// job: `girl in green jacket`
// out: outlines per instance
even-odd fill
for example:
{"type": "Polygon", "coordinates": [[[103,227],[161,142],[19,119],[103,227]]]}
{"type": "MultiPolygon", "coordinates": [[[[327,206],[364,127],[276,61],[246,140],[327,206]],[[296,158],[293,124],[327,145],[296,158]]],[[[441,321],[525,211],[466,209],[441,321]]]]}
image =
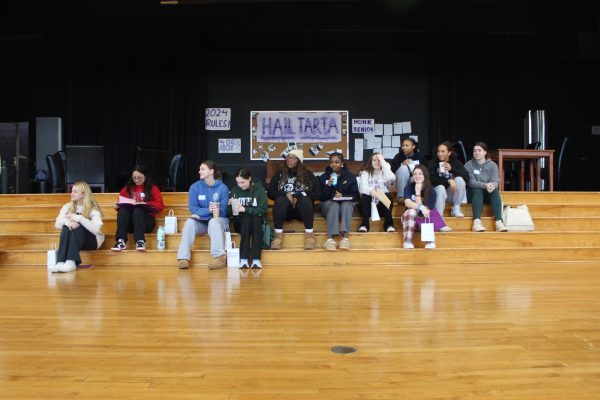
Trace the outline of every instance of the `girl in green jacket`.
{"type": "Polygon", "coordinates": [[[262,226],[263,219],[266,214],[268,206],[267,196],[265,190],[260,181],[252,178],[250,169],[245,168],[239,168],[235,173],[236,185],[230,191],[230,196],[228,208],[228,214],[233,218],[234,230],[240,234],[240,263],[239,268],[244,269],[249,268],[258,269],[262,268],[261,260],[262,226]],[[249,263],[250,245],[250,239],[252,239],[252,264],[249,263]]]}

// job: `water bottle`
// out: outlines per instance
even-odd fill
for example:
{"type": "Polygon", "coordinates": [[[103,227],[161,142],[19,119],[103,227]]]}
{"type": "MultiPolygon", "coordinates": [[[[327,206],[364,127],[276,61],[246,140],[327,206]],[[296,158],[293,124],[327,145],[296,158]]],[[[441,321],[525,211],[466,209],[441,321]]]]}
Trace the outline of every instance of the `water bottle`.
{"type": "Polygon", "coordinates": [[[166,246],[165,239],[165,235],[164,228],[165,227],[161,226],[157,228],[157,250],[160,251],[164,251],[166,246]]]}

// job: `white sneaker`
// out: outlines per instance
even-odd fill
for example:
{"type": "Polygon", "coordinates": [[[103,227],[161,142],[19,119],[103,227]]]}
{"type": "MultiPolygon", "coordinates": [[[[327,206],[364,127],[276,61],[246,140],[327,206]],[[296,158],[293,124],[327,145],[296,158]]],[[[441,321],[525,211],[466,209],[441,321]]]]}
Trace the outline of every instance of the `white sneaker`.
{"type": "Polygon", "coordinates": [[[238,266],[239,269],[246,269],[250,268],[249,263],[247,259],[242,259],[241,258],[240,263],[238,266]]]}
{"type": "Polygon", "coordinates": [[[453,206],[452,210],[451,211],[451,216],[453,216],[459,218],[463,218],[464,216],[464,215],[461,210],[460,206],[453,206]]]}
{"type": "Polygon", "coordinates": [[[409,242],[404,242],[403,244],[403,248],[406,249],[414,249],[414,247],[413,243],[409,242]]]}
{"type": "Polygon", "coordinates": [[[508,230],[501,220],[497,220],[495,224],[496,226],[496,231],[500,232],[504,232],[508,231],[508,230]]]}
{"type": "Polygon", "coordinates": [[[62,268],[64,264],[64,262],[57,262],[54,267],[52,267],[48,268],[48,271],[53,273],[61,271],[60,270],[60,268],[62,268]]]}
{"type": "Polygon", "coordinates": [[[443,226],[445,227],[440,228],[440,232],[448,232],[452,231],[452,228],[448,226],[443,226]]]}
{"type": "Polygon", "coordinates": [[[386,231],[387,232],[396,232],[395,228],[393,226],[389,226],[386,231]]]}
{"type": "Polygon", "coordinates": [[[324,248],[325,250],[334,251],[338,248],[337,247],[335,240],[331,238],[330,238],[326,240],[324,244],[324,248]]]}
{"type": "Polygon", "coordinates": [[[436,243],[434,242],[428,242],[425,246],[426,249],[435,249],[436,247],[436,243]]]}
{"type": "Polygon", "coordinates": [[[76,270],[76,265],[74,261],[72,260],[68,260],[57,270],[60,272],[71,272],[76,270]]]}
{"type": "Polygon", "coordinates": [[[360,226],[359,228],[359,232],[368,232],[368,228],[365,226],[360,226]]]}
{"type": "Polygon", "coordinates": [[[475,232],[483,232],[485,231],[485,227],[482,224],[480,219],[474,219],[472,229],[475,232]]]}

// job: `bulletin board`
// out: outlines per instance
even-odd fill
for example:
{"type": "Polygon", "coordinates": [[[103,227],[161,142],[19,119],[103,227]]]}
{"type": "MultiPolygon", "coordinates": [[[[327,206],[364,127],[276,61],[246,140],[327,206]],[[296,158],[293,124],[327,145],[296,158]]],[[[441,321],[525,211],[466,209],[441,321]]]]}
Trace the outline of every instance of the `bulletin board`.
{"type": "MultiPolygon", "coordinates": [[[[305,160],[327,160],[332,152],[341,152],[345,158],[349,158],[349,138],[348,131],[349,111],[250,111],[250,130],[251,140],[250,159],[266,161],[270,159],[284,159],[290,151],[297,149],[303,150],[305,160]],[[281,115],[294,121],[301,121],[293,128],[287,127],[297,134],[293,140],[284,141],[285,136],[272,141],[260,141],[258,132],[259,126],[258,118],[262,117],[266,115],[281,115]],[[310,120],[310,126],[301,123],[310,120]],[[297,132],[308,133],[304,136],[297,132]],[[335,126],[339,122],[340,126],[335,126]]],[[[286,128],[282,122],[281,126],[282,130],[286,128]]],[[[277,128],[278,121],[272,124],[277,128]]]]}

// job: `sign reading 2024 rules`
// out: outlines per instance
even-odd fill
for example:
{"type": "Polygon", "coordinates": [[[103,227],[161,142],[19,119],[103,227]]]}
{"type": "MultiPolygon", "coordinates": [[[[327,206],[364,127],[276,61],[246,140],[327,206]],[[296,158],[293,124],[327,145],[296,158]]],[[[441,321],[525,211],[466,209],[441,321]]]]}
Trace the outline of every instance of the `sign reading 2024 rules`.
{"type": "Polygon", "coordinates": [[[206,108],[205,113],[205,130],[210,131],[217,131],[230,130],[231,112],[231,108],[206,108]]]}

